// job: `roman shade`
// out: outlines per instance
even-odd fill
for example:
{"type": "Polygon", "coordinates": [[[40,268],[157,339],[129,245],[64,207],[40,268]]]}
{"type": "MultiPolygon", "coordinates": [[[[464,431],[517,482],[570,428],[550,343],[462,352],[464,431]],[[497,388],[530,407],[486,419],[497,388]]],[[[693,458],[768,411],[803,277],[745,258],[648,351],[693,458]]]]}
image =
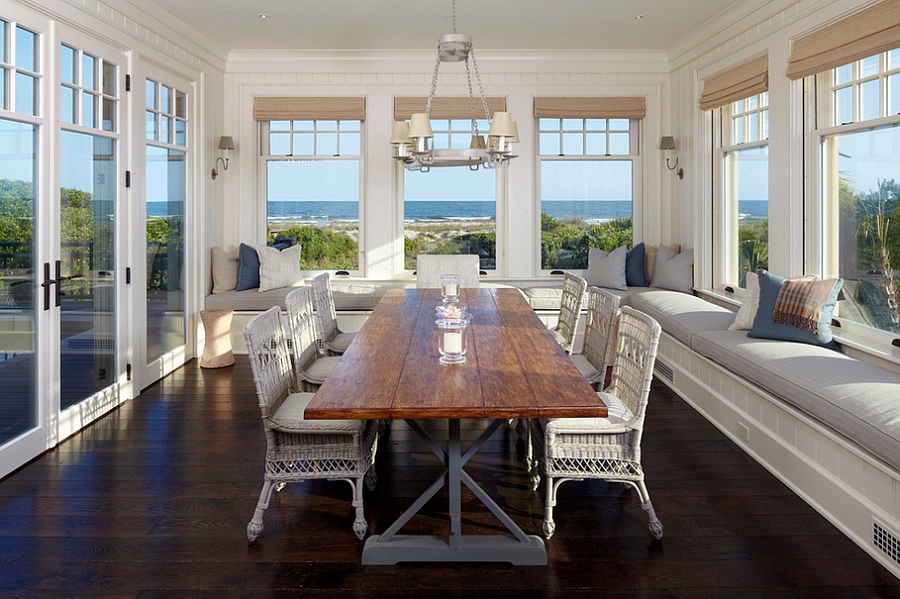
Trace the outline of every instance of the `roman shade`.
{"type": "Polygon", "coordinates": [[[754,95],[768,91],[768,56],[764,55],[733,68],[727,71],[704,80],[700,103],[700,110],[711,110],[754,95]]]}
{"type": "Polygon", "coordinates": [[[365,120],[366,112],[366,97],[256,97],[254,101],[253,117],[256,121],[299,120],[365,120]]]}
{"type": "Polygon", "coordinates": [[[797,79],[811,75],[900,46],[900,3],[895,0],[886,0],[880,3],[845,18],[831,25],[793,41],[787,72],[788,78],[797,79]]]}
{"type": "MultiPolygon", "coordinates": [[[[471,97],[434,97],[431,114],[431,119],[472,119],[471,97]]],[[[428,97],[394,97],[394,121],[408,120],[415,113],[426,113],[428,97]]],[[[506,112],[506,97],[488,97],[486,100],[491,116],[496,112],[506,112]]],[[[475,100],[475,113],[476,119],[485,119],[484,109],[479,97],[475,100]]]]}
{"type": "Polygon", "coordinates": [[[639,119],[644,118],[646,111],[646,101],[644,97],[534,97],[534,118],[620,118],[639,119]]]}

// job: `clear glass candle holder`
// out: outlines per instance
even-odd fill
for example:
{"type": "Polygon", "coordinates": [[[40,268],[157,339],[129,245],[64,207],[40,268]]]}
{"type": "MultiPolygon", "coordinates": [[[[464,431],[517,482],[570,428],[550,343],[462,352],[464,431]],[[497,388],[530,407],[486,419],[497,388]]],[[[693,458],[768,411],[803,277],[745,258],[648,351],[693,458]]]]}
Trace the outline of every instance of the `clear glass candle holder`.
{"type": "Polygon", "coordinates": [[[469,323],[469,319],[465,318],[442,318],[435,321],[439,331],[438,345],[440,356],[440,363],[445,364],[456,364],[466,362],[467,340],[466,329],[469,323]]]}
{"type": "Polygon", "coordinates": [[[443,274],[440,276],[441,284],[441,289],[444,303],[454,303],[459,301],[459,291],[461,276],[457,274],[443,274]]]}

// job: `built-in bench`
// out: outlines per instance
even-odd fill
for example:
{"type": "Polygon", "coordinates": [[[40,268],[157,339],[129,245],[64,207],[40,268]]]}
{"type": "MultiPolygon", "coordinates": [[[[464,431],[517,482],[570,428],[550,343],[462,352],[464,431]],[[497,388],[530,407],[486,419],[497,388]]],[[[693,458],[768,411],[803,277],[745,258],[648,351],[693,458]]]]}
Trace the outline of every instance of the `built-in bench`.
{"type": "Polygon", "coordinates": [[[631,295],[628,303],[658,320],[663,328],[656,368],[657,378],[665,383],[893,573],[900,577],[900,428],[900,375],[828,348],[801,343],[748,337],[746,331],[728,330],[735,313],[698,297],[666,291],[652,291],[631,295]]]}

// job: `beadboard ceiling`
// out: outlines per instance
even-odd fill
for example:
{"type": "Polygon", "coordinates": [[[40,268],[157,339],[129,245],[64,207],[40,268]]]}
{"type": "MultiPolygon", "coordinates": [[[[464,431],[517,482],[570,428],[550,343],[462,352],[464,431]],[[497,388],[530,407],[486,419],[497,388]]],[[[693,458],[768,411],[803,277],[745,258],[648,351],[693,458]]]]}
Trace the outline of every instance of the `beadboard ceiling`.
{"type": "MultiPolygon", "coordinates": [[[[451,0],[156,0],[180,19],[200,30],[214,43],[225,50],[282,49],[313,50],[419,50],[435,47],[439,37],[452,31],[451,0]]],[[[730,8],[729,17],[734,20],[771,0],[481,0],[456,0],[457,32],[472,35],[476,50],[666,50],[708,21],[730,8]]]]}

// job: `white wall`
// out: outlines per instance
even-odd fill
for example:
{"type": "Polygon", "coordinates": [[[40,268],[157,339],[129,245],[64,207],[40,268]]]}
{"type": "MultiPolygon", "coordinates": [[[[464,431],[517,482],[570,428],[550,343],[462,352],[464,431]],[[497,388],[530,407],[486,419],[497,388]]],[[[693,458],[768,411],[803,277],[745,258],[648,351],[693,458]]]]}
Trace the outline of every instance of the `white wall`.
{"type": "MultiPolygon", "coordinates": [[[[415,52],[233,52],[229,55],[225,80],[226,121],[238,147],[225,197],[224,245],[232,247],[242,242],[262,242],[265,238],[265,200],[259,186],[258,129],[251,116],[255,96],[306,95],[366,96],[367,102],[364,149],[365,157],[361,221],[361,269],[368,278],[392,278],[402,272],[402,206],[396,187],[402,171],[389,154],[393,96],[428,95],[434,67],[434,50],[415,52]]],[[[644,96],[648,107],[640,141],[644,167],[643,192],[645,207],[635,215],[636,238],[656,244],[663,235],[663,220],[657,207],[661,193],[661,153],[656,149],[663,130],[663,91],[666,85],[668,64],[664,54],[657,52],[479,52],[474,39],[479,70],[486,96],[507,96],[508,107],[519,124],[520,142],[506,176],[506,198],[498,198],[498,268],[502,277],[529,278],[539,273],[539,202],[535,189],[533,96],[644,96]]],[[[467,95],[465,73],[463,65],[443,64],[436,95],[467,95]]]]}
{"type": "Polygon", "coordinates": [[[785,77],[791,46],[791,41],[873,3],[869,0],[774,0],[753,11],[738,4],[718,17],[715,22],[691,35],[670,51],[671,65],[671,129],[679,145],[686,172],[684,181],[672,183],[671,206],[662,210],[676,214],[673,237],[695,247],[695,286],[708,288],[712,285],[710,258],[715,251],[712,242],[712,182],[710,116],[698,109],[703,80],[766,53],[769,61],[769,228],[769,267],[781,276],[795,276],[815,267],[815,247],[804,247],[804,225],[812,235],[817,223],[804,221],[804,202],[813,200],[805,197],[804,174],[803,85],[785,77]]]}

